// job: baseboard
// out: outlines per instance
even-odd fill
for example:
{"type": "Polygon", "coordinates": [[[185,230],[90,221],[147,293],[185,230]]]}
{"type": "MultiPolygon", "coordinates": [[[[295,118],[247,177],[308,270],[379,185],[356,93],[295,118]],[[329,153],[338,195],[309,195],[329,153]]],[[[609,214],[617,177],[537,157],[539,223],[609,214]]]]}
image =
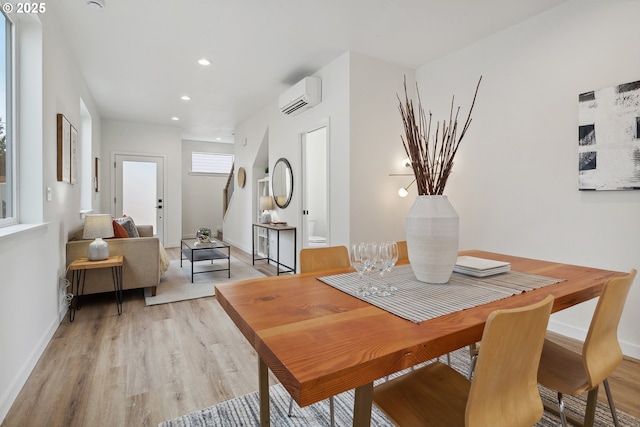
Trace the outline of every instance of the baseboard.
{"type": "MultiPolygon", "coordinates": [[[[553,332],[584,342],[586,338],[587,330],[583,329],[561,322],[550,320],[549,322],[548,329],[553,332]]],[[[640,360],[640,345],[628,342],[629,341],[619,340],[620,346],[624,355],[636,359],[640,360]]]]}
{"type": "Polygon", "coordinates": [[[49,328],[42,337],[23,365],[18,371],[16,376],[4,395],[0,397],[0,424],[2,423],[22,388],[26,383],[29,377],[60,324],[56,316],[52,321],[49,328]]]}
{"type": "Polygon", "coordinates": [[[243,251],[250,255],[252,254],[252,248],[246,248],[241,244],[235,241],[229,239],[225,239],[224,242],[234,247],[243,251]]]}

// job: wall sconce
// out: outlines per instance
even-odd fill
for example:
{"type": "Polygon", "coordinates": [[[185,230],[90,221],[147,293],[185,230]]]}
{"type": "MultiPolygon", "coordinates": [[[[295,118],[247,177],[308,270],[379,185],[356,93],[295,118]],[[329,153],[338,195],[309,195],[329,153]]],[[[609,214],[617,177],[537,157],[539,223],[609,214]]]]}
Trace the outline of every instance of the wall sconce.
{"type": "MultiPolygon", "coordinates": [[[[416,180],[416,179],[413,173],[408,173],[410,174],[389,174],[389,176],[414,176],[414,178],[411,182],[410,184],[405,187],[401,187],[398,191],[398,195],[403,198],[407,196],[408,194],[408,189],[416,180]]],[[[404,158],[401,163],[403,168],[412,168],[411,161],[409,158],[404,158]]]]}
{"type": "Polygon", "coordinates": [[[398,191],[398,195],[403,198],[407,196],[408,194],[408,189],[416,180],[416,178],[414,178],[408,186],[400,188],[398,191]]]}

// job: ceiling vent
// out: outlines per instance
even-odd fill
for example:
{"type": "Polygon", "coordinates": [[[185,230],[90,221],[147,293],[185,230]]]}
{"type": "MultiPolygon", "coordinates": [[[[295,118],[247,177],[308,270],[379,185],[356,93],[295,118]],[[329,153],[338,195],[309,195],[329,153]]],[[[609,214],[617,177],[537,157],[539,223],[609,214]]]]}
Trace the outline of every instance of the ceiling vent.
{"type": "Polygon", "coordinates": [[[287,115],[297,115],[320,103],[321,99],[321,79],[318,77],[307,77],[297,83],[280,96],[279,101],[279,107],[282,112],[287,115]]]}

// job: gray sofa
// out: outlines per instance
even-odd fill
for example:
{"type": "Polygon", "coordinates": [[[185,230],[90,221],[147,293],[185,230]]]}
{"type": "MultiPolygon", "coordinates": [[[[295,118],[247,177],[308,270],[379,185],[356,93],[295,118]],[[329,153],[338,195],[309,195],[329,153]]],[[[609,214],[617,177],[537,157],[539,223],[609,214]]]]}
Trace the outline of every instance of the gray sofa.
{"type": "MultiPolygon", "coordinates": [[[[157,237],[153,237],[153,228],[150,224],[137,226],[140,237],[134,238],[119,238],[105,239],[109,245],[109,255],[123,255],[124,259],[123,270],[123,290],[150,287],[152,288],[152,295],[156,295],[156,288],[160,281],[160,277],[163,271],[160,251],[164,252],[157,237]]],[[[92,294],[113,291],[114,288],[111,269],[97,269],[87,270],[85,282],[84,294],[92,294]]],[[[92,240],[82,240],[83,227],[70,234],[66,247],[66,267],[77,258],[87,256],[88,246],[92,240]]],[[[66,277],[71,281],[71,271],[66,277]]]]}

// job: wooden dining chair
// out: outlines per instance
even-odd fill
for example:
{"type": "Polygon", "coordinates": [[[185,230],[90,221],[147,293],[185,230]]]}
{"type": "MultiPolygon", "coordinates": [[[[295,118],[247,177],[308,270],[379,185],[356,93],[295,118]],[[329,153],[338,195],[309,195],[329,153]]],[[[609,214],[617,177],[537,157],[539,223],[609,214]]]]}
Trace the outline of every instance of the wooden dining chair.
{"type": "Polygon", "coordinates": [[[347,247],[343,246],[333,246],[329,247],[305,248],[300,251],[300,273],[306,273],[327,270],[351,266],[349,254],[347,247]]]}
{"type": "Polygon", "coordinates": [[[408,255],[407,242],[405,241],[398,241],[396,242],[398,249],[398,260],[409,260],[408,255]]]}
{"type": "Polygon", "coordinates": [[[446,364],[435,362],[374,387],[373,400],[398,426],[464,426],[469,427],[484,426],[503,427],[532,426],[542,418],[543,407],[537,386],[537,369],[549,317],[554,297],[550,295],[537,303],[521,308],[498,310],[489,315],[482,337],[482,350],[479,355],[475,375],[471,381],[446,364]]]}
{"type": "MultiPolygon", "coordinates": [[[[305,248],[300,251],[300,273],[308,273],[351,266],[348,249],[344,246],[333,246],[331,247],[305,248]]],[[[329,397],[330,413],[330,422],[333,427],[335,422],[334,418],[334,399],[329,397]]],[[[288,416],[292,417],[293,401],[292,396],[289,403],[288,416]]]]}
{"type": "Polygon", "coordinates": [[[597,303],[581,353],[577,353],[548,339],[544,343],[538,374],[538,380],[540,384],[557,392],[560,418],[563,426],[567,426],[567,417],[564,413],[563,394],[576,395],[588,392],[587,405],[584,424],[593,422],[598,389],[600,383],[604,385],[615,427],[619,425],[613,400],[607,379],[624,358],[617,337],[617,329],[629,290],[636,274],[635,268],[627,276],[614,278],[607,281],[597,303]]]}

